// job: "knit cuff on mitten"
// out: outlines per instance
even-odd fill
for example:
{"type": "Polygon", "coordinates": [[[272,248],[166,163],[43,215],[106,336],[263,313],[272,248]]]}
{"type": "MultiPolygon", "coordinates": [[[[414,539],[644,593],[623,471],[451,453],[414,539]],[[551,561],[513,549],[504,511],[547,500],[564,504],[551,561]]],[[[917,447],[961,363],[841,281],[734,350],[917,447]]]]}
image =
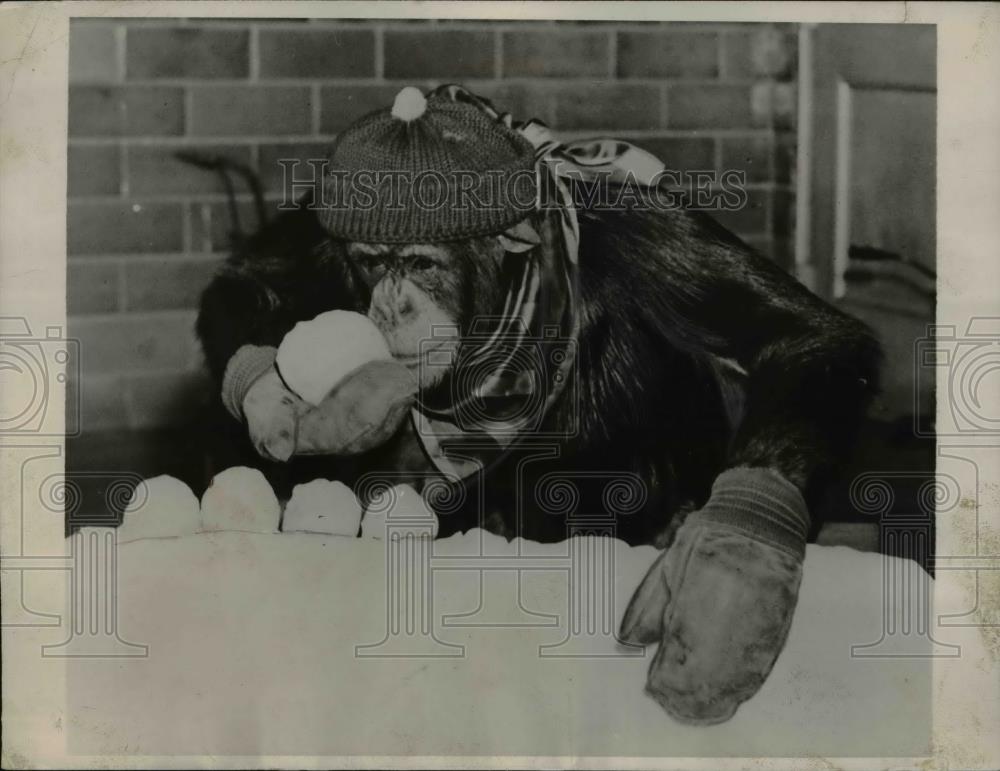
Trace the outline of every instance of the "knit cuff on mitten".
{"type": "Polygon", "coordinates": [[[278,349],[271,346],[259,346],[247,344],[238,349],[228,362],[222,381],[222,401],[228,411],[239,421],[243,421],[243,402],[252,385],[268,370],[274,365],[278,349]]]}
{"type": "Polygon", "coordinates": [[[701,509],[690,515],[685,523],[712,523],[730,528],[789,552],[801,559],[804,555],[810,520],[808,508],[798,488],[773,469],[740,467],[726,470],[717,477],[709,500],[701,509]]]}

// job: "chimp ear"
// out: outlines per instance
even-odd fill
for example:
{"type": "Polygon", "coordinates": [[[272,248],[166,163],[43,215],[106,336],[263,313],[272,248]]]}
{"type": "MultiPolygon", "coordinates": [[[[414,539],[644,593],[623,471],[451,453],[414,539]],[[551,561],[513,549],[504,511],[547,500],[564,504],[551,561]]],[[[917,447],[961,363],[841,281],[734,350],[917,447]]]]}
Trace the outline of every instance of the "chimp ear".
{"type": "Polygon", "coordinates": [[[538,246],[541,242],[541,238],[533,226],[527,220],[523,220],[496,237],[504,250],[511,253],[524,253],[538,246]]]}

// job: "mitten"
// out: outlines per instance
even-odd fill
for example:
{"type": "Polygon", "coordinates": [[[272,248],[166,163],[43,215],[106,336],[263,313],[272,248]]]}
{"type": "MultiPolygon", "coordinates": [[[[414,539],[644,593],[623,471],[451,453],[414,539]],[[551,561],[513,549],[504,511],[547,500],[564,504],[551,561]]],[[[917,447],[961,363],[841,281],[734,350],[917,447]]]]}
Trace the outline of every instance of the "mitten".
{"type": "Polygon", "coordinates": [[[279,348],[245,345],[231,358],[223,378],[222,399],[230,413],[247,424],[251,440],[262,457],[285,462],[294,454],[355,455],[383,443],[396,433],[415,401],[419,381],[413,371],[393,360],[378,328],[363,315],[345,311],[329,311],[309,321],[299,322],[285,337],[279,348]]]}
{"type": "Polygon", "coordinates": [[[277,353],[277,348],[269,346],[260,346],[247,344],[239,348],[228,361],[223,377],[221,395],[222,401],[228,412],[239,421],[244,420],[243,403],[250,389],[257,380],[273,367],[277,353]]]}
{"type": "Polygon", "coordinates": [[[387,343],[376,325],[364,315],[348,311],[328,311],[308,321],[299,322],[284,338],[277,352],[277,366],[288,387],[316,408],[304,412],[297,423],[296,454],[354,455],[377,447],[395,434],[414,402],[418,387],[416,375],[408,368],[392,359],[387,343]]]}
{"type": "Polygon", "coordinates": [[[413,406],[418,388],[416,376],[406,367],[392,360],[379,360],[366,363],[343,378],[317,407],[310,409],[299,417],[296,443],[296,454],[355,455],[379,446],[395,434],[413,406]]]}
{"type": "Polygon", "coordinates": [[[294,452],[298,415],[309,406],[286,388],[274,366],[276,348],[263,346],[245,345],[233,355],[227,365],[222,384],[222,400],[227,409],[237,420],[245,421],[252,444],[261,456],[276,461],[287,461],[294,452]]]}
{"type": "Polygon", "coordinates": [[[687,517],[671,547],[657,558],[630,601],[619,632],[622,641],[642,644],[661,643],[649,667],[646,690],[672,716],[683,723],[710,724],[729,720],[739,705],[760,690],[787,638],[800,585],[809,519],[807,507],[798,489],[773,469],[735,468],[719,474],[705,507],[687,517]]]}

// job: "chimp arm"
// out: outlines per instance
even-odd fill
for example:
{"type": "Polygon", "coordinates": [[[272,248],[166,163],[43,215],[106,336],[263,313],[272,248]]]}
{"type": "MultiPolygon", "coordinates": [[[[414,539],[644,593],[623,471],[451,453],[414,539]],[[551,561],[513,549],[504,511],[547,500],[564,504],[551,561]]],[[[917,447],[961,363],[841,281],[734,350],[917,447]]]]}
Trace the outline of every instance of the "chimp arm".
{"type": "MultiPolygon", "coordinates": [[[[708,216],[697,212],[646,211],[586,211],[581,214],[581,273],[584,278],[584,310],[592,314],[595,308],[626,309],[632,325],[644,327],[644,340],[658,340],[690,357],[714,376],[734,428],[725,455],[725,467],[749,466],[776,469],[810,498],[809,489],[821,485],[848,450],[872,395],[876,392],[881,348],[867,327],[821,300],[770,260],[758,254],[708,216]]],[[[662,349],[634,353],[637,357],[662,355],[662,349]]],[[[619,340],[618,351],[630,343],[619,340]]]]}

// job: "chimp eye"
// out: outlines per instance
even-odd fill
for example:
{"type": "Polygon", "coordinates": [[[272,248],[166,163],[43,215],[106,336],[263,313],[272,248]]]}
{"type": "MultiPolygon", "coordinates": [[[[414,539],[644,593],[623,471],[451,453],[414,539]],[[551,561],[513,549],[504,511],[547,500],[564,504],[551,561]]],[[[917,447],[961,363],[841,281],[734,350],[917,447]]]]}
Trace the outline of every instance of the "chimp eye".
{"type": "Polygon", "coordinates": [[[431,258],[424,256],[417,256],[411,263],[412,268],[417,271],[427,271],[436,267],[436,263],[431,258]]]}

